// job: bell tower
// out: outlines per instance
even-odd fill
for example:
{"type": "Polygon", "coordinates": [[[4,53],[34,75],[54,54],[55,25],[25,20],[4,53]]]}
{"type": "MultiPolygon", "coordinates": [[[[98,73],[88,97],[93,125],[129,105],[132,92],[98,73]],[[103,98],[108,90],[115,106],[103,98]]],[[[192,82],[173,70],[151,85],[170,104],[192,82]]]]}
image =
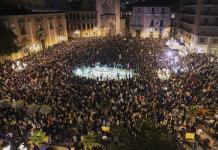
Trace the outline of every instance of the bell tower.
{"type": "Polygon", "coordinates": [[[118,35],[120,32],[120,0],[96,0],[96,5],[97,17],[99,21],[99,25],[102,30],[104,30],[105,35],[114,36],[114,35],[118,35]]]}

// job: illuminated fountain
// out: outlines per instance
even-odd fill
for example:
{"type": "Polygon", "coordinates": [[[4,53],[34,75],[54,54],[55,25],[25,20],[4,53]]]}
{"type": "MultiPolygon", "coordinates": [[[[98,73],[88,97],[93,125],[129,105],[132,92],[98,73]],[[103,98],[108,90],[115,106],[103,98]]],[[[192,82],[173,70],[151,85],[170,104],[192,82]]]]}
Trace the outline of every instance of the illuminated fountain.
{"type": "Polygon", "coordinates": [[[88,79],[103,80],[101,81],[110,80],[119,80],[128,79],[132,78],[135,74],[133,70],[122,69],[118,68],[104,66],[98,65],[97,65],[93,67],[87,67],[77,68],[73,70],[73,73],[75,76],[84,77],[88,79]]]}

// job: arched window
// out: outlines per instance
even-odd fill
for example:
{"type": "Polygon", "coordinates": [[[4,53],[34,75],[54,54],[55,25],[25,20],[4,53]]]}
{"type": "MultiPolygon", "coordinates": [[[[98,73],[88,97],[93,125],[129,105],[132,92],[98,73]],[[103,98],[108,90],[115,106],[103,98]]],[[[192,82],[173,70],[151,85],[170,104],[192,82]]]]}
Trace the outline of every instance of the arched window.
{"type": "Polygon", "coordinates": [[[86,24],[84,23],[83,22],[82,29],[86,29],[86,24]]]}
{"type": "Polygon", "coordinates": [[[87,29],[90,29],[90,23],[87,23],[87,29]]]}
{"type": "Polygon", "coordinates": [[[82,20],[85,20],[86,16],[85,18],[85,14],[82,14],[82,20]]]}
{"type": "Polygon", "coordinates": [[[80,14],[77,14],[77,20],[78,20],[82,19],[80,18],[80,14]]]}

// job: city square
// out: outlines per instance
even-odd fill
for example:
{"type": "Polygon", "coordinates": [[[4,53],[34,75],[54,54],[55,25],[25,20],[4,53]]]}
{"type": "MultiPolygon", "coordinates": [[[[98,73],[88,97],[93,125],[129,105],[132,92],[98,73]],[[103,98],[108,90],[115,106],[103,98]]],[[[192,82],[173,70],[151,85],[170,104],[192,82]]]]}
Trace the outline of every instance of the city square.
{"type": "MultiPolygon", "coordinates": [[[[211,11],[218,6],[216,1],[195,1],[181,0],[181,4],[176,1],[121,1],[105,0],[73,1],[53,1],[39,0],[34,2],[30,0],[32,4],[20,1],[6,10],[9,3],[0,2],[0,30],[0,52],[0,150],[136,150],[218,150],[218,59],[216,42],[217,36],[209,36],[195,35],[195,31],[187,33],[190,25],[186,25],[185,21],[191,22],[185,11],[189,12],[189,7],[211,7],[211,11]],[[128,10],[130,4],[132,9],[128,10]]],[[[196,18],[205,17],[196,13],[196,18]]]]}

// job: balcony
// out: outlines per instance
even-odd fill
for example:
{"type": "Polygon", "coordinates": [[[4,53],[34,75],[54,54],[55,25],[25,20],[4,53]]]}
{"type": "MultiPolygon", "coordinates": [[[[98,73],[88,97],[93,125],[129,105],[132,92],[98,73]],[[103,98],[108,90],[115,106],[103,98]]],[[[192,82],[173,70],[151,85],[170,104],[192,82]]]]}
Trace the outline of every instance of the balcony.
{"type": "Polygon", "coordinates": [[[191,15],[196,15],[196,11],[194,10],[182,10],[181,12],[182,14],[191,15]]]}
{"type": "Polygon", "coordinates": [[[185,31],[189,33],[193,33],[193,32],[192,28],[188,27],[183,24],[180,24],[179,27],[180,28],[185,31]]]}
{"type": "Polygon", "coordinates": [[[182,14],[182,15],[190,17],[195,17],[197,15],[195,14],[184,14],[186,13],[182,14]]]}
{"type": "Polygon", "coordinates": [[[205,5],[218,5],[218,1],[216,0],[204,0],[203,3],[205,5]]]}
{"type": "Polygon", "coordinates": [[[134,27],[138,28],[145,27],[141,24],[131,24],[132,27],[134,27]]]}
{"type": "Polygon", "coordinates": [[[213,30],[211,31],[205,31],[201,30],[203,31],[198,31],[198,34],[196,35],[203,36],[207,36],[218,37],[218,32],[213,30]]]}
{"type": "Polygon", "coordinates": [[[194,19],[189,19],[191,18],[187,19],[189,18],[181,18],[180,22],[181,21],[189,24],[194,24],[194,19]]]}
{"type": "Polygon", "coordinates": [[[202,14],[202,15],[207,16],[218,16],[218,12],[210,12],[204,11],[202,14]]]}
{"type": "Polygon", "coordinates": [[[197,9],[196,7],[182,7],[180,11],[184,13],[184,12],[191,13],[195,13],[197,9]]]}
{"type": "Polygon", "coordinates": [[[217,27],[218,29],[218,23],[200,23],[200,26],[207,27],[217,27]]]}
{"type": "Polygon", "coordinates": [[[183,2],[182,5],[185,6],[193,5],[197,5],[197,0],[187,0],[183,2]]]}

